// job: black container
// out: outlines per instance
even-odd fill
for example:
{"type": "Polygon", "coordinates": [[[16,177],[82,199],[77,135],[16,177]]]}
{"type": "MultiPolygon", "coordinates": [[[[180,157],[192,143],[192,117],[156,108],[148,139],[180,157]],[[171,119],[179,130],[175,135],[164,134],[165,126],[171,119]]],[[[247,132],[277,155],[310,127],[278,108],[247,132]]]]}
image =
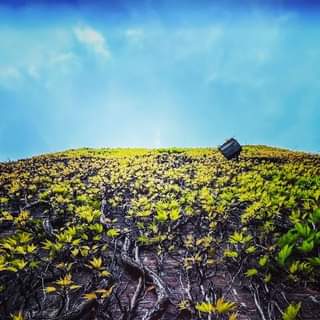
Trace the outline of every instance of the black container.
{"type": "Polygon", "coordinates": [[[225,158],[229,160],[234,159],[238,159],[239,156],[241,152],[242,148],[238,141],[236,139],[232,138],[228,140],[217,149],[223,154],[225,158]]]}

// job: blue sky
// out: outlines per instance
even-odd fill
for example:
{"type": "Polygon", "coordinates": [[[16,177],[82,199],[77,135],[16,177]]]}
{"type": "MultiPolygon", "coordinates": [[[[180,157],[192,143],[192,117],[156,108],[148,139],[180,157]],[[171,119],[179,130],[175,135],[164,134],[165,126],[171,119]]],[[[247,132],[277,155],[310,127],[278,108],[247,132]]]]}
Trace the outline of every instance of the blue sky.
{"type": "Polygon", "coordinates": [[[123,147],[216,146],[232,135],[244,144],[266,144],[313,152],[320,152],[320,32],[319,7],[315,1],[241,1],[242,5],[234,6],[235,1],[152,1],[80,1],[37,1],[16,0],[0,2],[0,161],[28,157],[36,154],[79,147],[123,147]]]}

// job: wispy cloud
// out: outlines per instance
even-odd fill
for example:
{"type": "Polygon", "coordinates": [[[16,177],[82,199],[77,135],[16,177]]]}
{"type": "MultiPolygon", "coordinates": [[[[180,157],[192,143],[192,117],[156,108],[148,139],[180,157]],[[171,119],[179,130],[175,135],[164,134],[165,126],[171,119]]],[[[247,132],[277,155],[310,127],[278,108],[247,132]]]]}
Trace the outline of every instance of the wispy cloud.
{"type": "Polygon", "coordinates": [[[106,40],[102,34],[96,30],[89,26],[78,26],[74,28],[74,33],[78,41],[84,45],[90,50],[93,50],[95,53],[104,58],[107,59],[111,57],[111,53],[107,45],[106,40]]]}
{"type": "Polygon", "coordinates": [[[26,69],[27,69],[27,73],[30,77],[34,79],[38,79],[40,78],[40,74],[38,68],[38,67],[33,64],[29,65],[26,69]]]}
{"type": "Polygon", "coordinates": [[[0,70],[0,77],[3,79],[8,80],[12,79],[13,80],[17,80],[21,78],[21,74],[19,70],[16,68],[10,66],[8,67],[2,67],[0,70]]]}
{"type": "Polygon", "coordinates": [[[22,78],[22,75],[18,68],[11,66],[0,66],[0,88],[3,87],[9,89],[15,88],[22,78]]]}
{"type": "Polygon", "coordinates": [[[71,62],[75,62],[77,59],[76,55],[72,52],[70,51],[68,52],[59,52],[55,54],[53,54],[50,60],[50,63],[55,64],[67,63],[71,62]]]}
{"type": "Polygon", "coordinates": [[[73,75],[81,66],[81,53],[78,53],[74,45],[75,41],[73,30],[70,26],[60,26],[59,28],[49,25],[39,29],[31,27],[25,29],[21,24],[13,25],[0,26],[0,86],[7,90],[18,89],[26,90],[27,87],[30,88],[34,85],[43,85],[49,80],[53,78],[61,80],[65,75],[73,75]]]}
{"type": "Polygon", "coordinates": [[[137,44],[141,43],[141,41],[143,41],[145,34],[144,30],[141,28],[129,28],[125,30],[125,36],[130,43],[137,44]]]}

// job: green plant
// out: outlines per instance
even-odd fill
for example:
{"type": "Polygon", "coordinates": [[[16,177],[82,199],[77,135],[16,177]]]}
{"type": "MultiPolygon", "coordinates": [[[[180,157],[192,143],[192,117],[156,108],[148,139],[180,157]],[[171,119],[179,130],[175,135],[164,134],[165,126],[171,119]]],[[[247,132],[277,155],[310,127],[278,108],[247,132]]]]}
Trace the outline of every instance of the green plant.
{"type": "Polygon", "coordinates": [[[215,303],[205,302],[197,303],[195,307],[199,312],[207,313],[211,313],[224,314],[235,309],[236,305],[234,302],[226,301],[223,297],[218,299],[215,303]]]}
{"type": "Polygon", "coordinates": [[[246,235],[246,236],[241,232],[239,232],[235,231],[229,238],[229,242],[233,244],[237,244],[238,243],[243,244],[248,242],[253,239],[251,235],[246,235]]]}
{"type": "Polygon", "coordinates": [[[254,268],[250,268],[252,269],[248,269],[245,273],[246,277],[252,277],[257,275],[258,274],[258,270],[254,268]]]}
{"type": "Polygon", "coordinates": [[[283,320],[296,320],[297,318],[297,316],[301,308],[301,303],[296,303],[298,304],[291,304],[285,309],[283,314],[282,317],[283,320]]]}
{"type": "Polygon", "coordinates": [[[91,223],[96,219],[100,217],[101,213],[100,211],[92,208],[92,207],[85,205],[86,206],[81,206],[76,209],[76,212],[79,217],[88,223],[91,223]]]}
{"type": "Polygon", "coordinates": [[[277,258],[277,259],[280,264],[280,265],[284,266],[286,261],[289,257],[291,255],[293,248],[293,246],[289,246],[287,243],[279,252],[277,258]]]}

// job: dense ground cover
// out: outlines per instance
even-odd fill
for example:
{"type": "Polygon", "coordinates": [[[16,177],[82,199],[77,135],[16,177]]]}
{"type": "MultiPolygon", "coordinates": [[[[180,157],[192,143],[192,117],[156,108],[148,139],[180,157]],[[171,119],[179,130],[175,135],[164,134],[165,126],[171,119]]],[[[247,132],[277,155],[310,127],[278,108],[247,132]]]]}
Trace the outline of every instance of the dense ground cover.
{"type": "Polygon", "coordinates": [[[320,156],[261,146],[249,146],[244,148],[240,161],[227,161],[214,149],[78,149],[14,162],[0,163],[0,319],[6,319],[208,319],[285,319],[320,319],[320,227],[320,156]]]}

